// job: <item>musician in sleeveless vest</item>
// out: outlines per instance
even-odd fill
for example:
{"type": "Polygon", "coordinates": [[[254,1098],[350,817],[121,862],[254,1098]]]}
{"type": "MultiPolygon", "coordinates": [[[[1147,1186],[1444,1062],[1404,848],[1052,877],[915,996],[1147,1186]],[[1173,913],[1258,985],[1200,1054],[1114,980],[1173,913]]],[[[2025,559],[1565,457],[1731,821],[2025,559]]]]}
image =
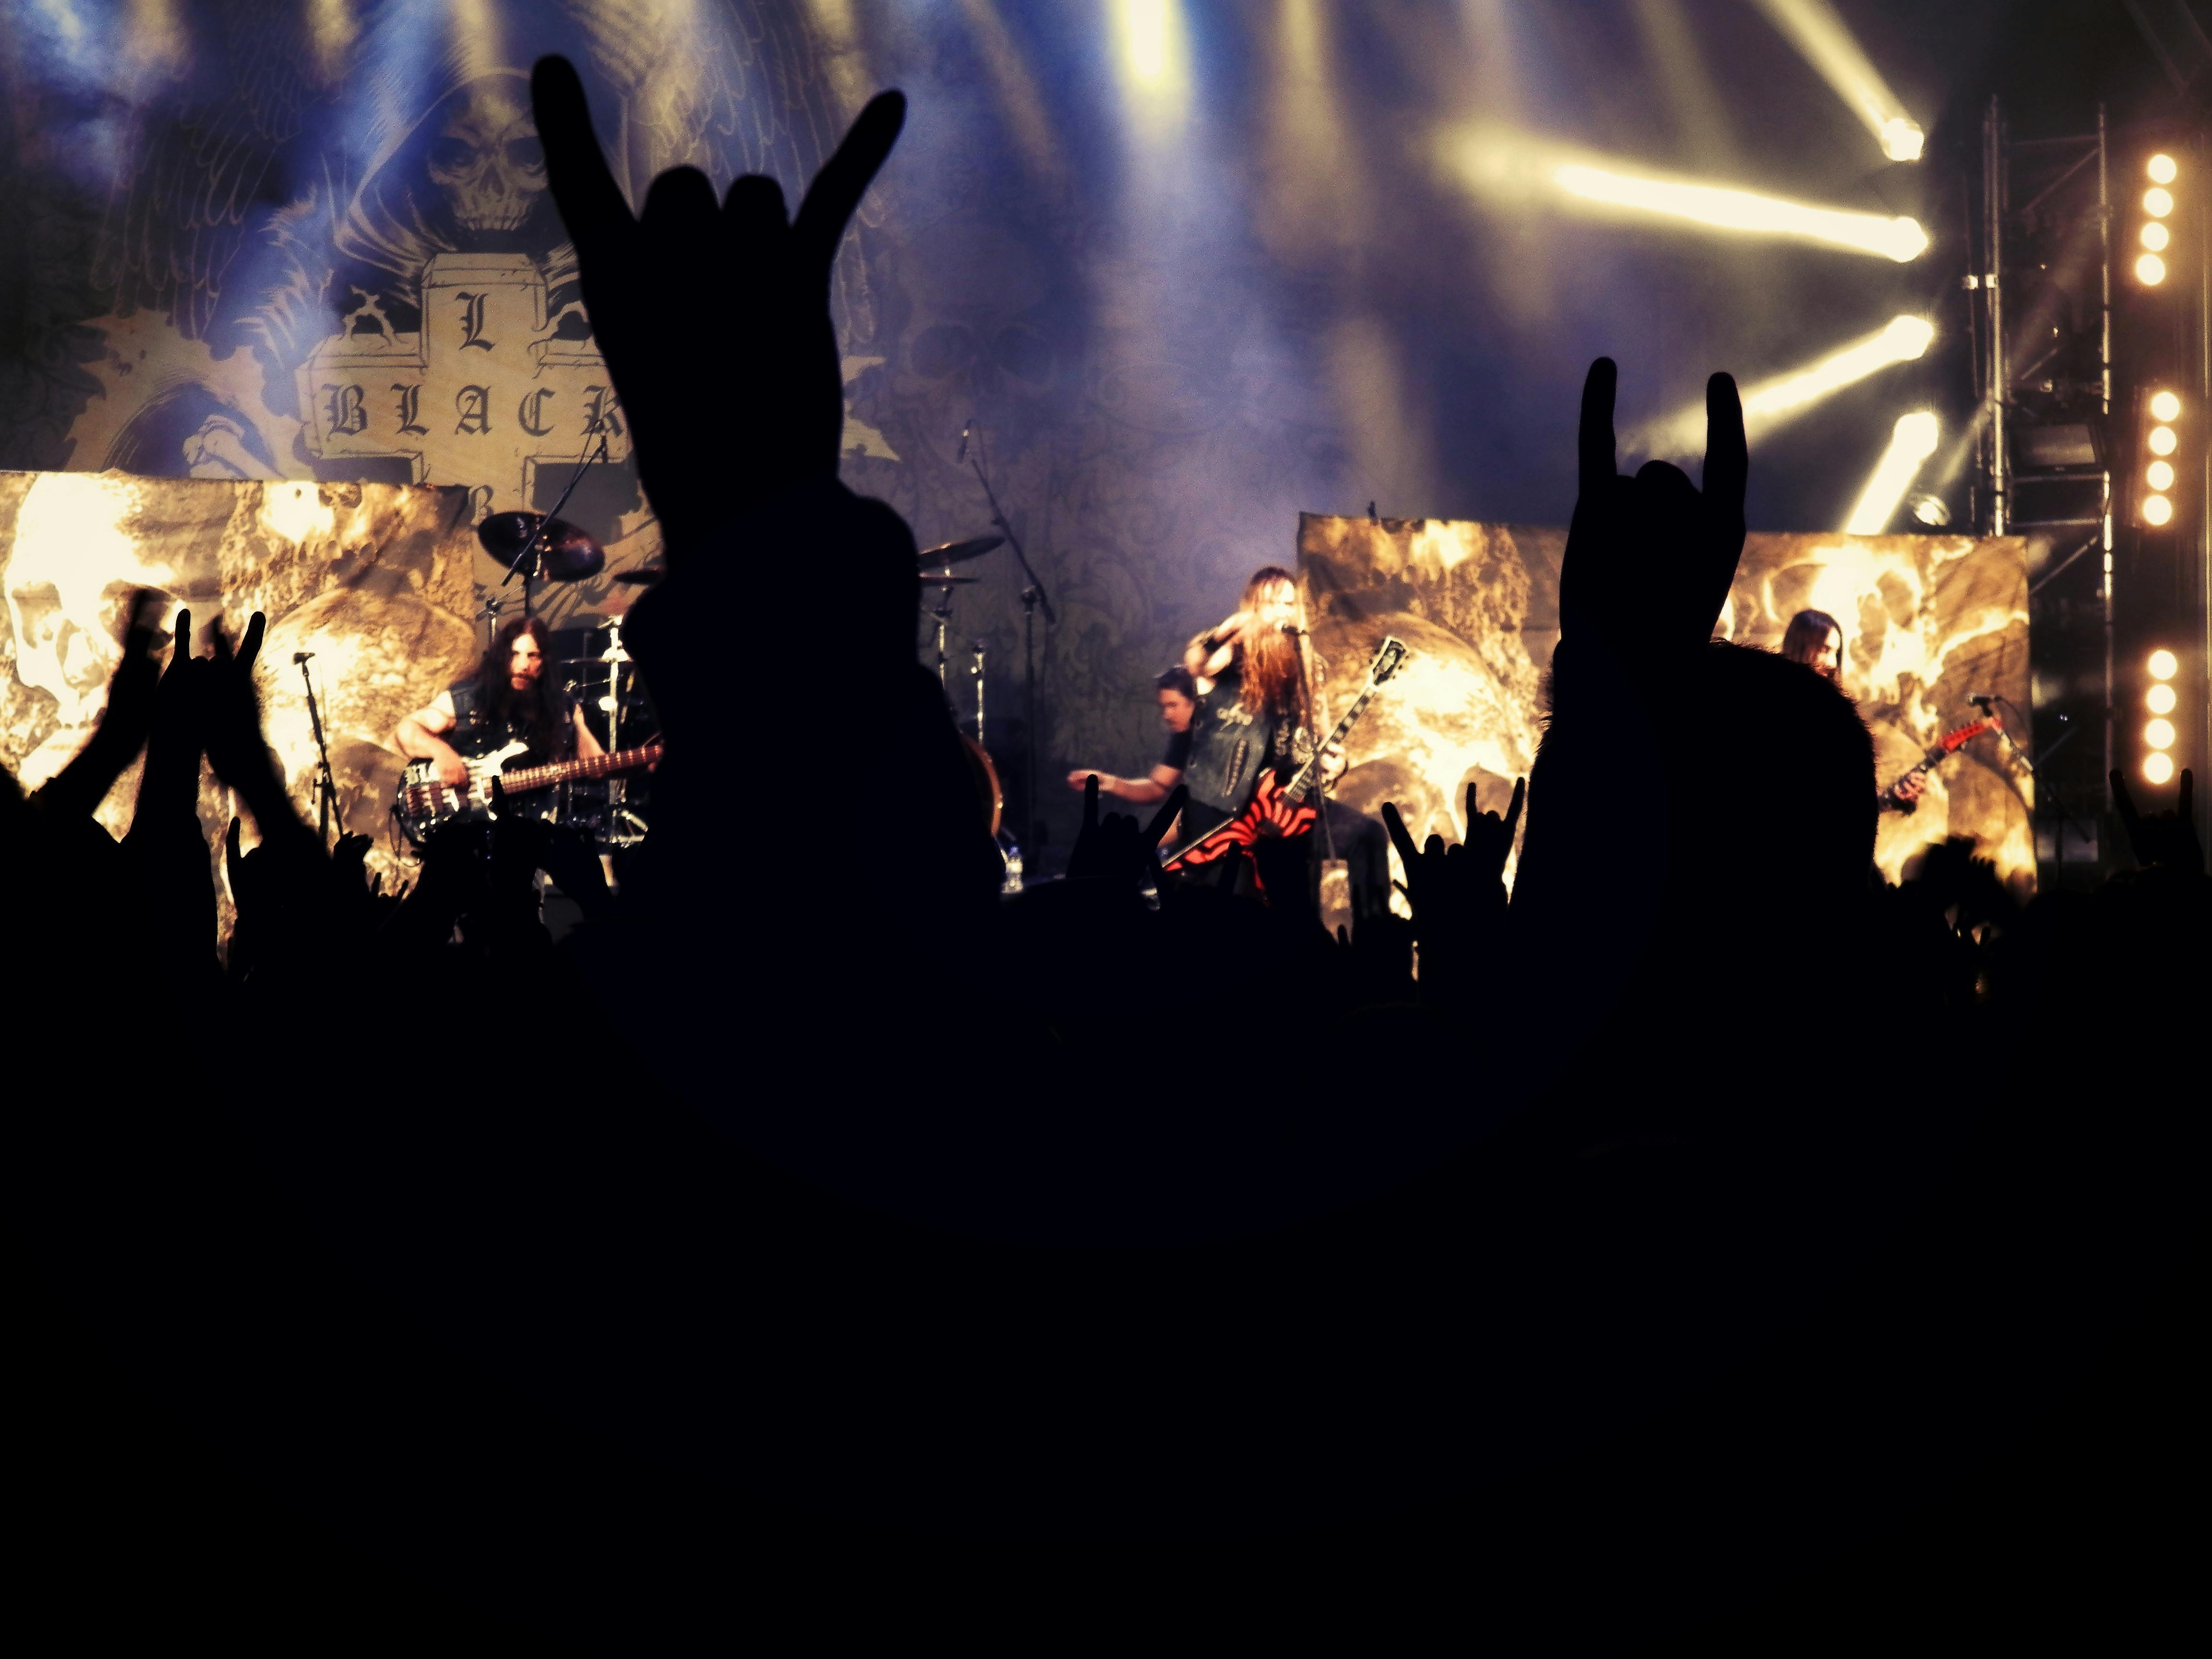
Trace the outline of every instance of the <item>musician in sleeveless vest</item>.
{"type": "MultiPolygon", "coordinates": [[[[1824,611],[1808,609],[1795,613],[1787,627],[1778,653],[1790,659],[1805,665],[1815,673],[1842,688],[1842,629],[1836,618],[1824,611]]],[[[1909,774],[1900,778],[1881,801],[1885,809],[1894,804],[1896,809],[1910,814],[1927,785],[1924,775],[1909,774]]]]}
{"type": "Polygon", "coordinates": [[[400,721],[395,739],[403,754],[432,761],[440,781],[456,786],[467,779],[466,760],[488,755],[517,740],[528,744],[527,753],[507,763],[512,767],[600,756],[605,751],[577,709],[558,694],[550,676],[550,635],[535,617],[516,617],[499,628],[474,677],[441,691],[433,702],[400,721]]]}

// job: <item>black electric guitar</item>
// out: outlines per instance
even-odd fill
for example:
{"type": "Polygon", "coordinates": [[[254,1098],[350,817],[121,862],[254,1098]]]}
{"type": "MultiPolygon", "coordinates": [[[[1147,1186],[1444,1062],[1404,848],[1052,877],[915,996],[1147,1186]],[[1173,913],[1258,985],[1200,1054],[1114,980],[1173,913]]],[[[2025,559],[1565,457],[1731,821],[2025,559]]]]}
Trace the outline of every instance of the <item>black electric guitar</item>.
{"type": "Polygon", "coordinates": [[[1254,795],[1243,811],[1163,857],[1163,870],[1212,862],[1238,848],[1249,847],[1261,836],[1295,836],[1309,831],[1319,813],[1304,800],[1318,781],[1320,763],[1327,749],[1340,742],[1361,715],[1380,686],[1394,676],[1408,654],[1408,648],[1395,637],[1385,637],[1375,652],[1364,687],[1326,740],[1287,782],[1278,784],[1273,767],[1262,765],[1254,795]]]}
{"type": "Polygon", "coordinates": [[[1878,808],[1911,812],[1916,809],[1916,802],[1901,800],[1895,792],[1905,781],[1927,774],[1972,738],[1990,732],[2001,730],[2001,723],[1995,715],[1987,715],[1947,733],[1926,751],[1922,760],[1878,794],[1878,808]]]}
{"type": "Polygon", "coordinates": [[[453,821],[491,816],[492,781],[496,778],[503,793],[510,797],[572,780],[608,776],[650,766],[662,757],[663,744],[657,743],[593,757],[501,770],[507,762],[527,751],[527,744],[517,740],[486,756],[465,760],[469,776],[458,786],[439,782],[432,760],[412,759],[405,769],[393,809],[409,838],[418,842],[435,829],[453,821]]]}

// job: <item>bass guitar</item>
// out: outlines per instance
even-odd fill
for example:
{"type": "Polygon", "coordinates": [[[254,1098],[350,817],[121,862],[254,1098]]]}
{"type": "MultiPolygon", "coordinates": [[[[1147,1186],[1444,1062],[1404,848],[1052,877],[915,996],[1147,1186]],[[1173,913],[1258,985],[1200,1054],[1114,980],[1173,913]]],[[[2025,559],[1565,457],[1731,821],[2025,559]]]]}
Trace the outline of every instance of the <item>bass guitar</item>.
{"type": "Polygon", "coordinates": [[[1882,810],[1915,811],[1917,802],[1900,800],[1895,792],[1904,781],[1927,774],[1959,749],[1978,736],[2001,729],[2001,723],[1995,715],[1985,716],[1943,735],[1925,753],[1922,760],[1878,794],[1878,807],[1882,810]]]}
{"type": "Polygon", "coordinates": [[[658,742],[599,757],[501,770],[508,761],[528,751],[526,744],[517,741],[483,757],[465,760],[468,777],[459,785],[445,785],[436,778],[434,762],[419,758],[408,763],[392,811],[410,839],[418,842],[436,829],[453,821],[490,817],[493,779],[507,797],[542,789],[566,781],[609,776],[648,767],[662,757],[663,745],[658,742]]]}
{"type": "Polygon", "coordinates": [[[1163,870],[1211,863],[1234,850],[1249,848],[1262,836],[1296,836],[1309,832],[1319,812],[1305,799],[1318,781],[1322,756],[1350,731],[1381,686],[1394,676],[1408,655],[1407,647],[1394,637],[1385,637],[1375,652],[1364,687],[1326,740],[1286,783],[1279,783],[1272,766],[1262,766],[1253,798],[1242,812],[1163,857],[1163,870]]]}

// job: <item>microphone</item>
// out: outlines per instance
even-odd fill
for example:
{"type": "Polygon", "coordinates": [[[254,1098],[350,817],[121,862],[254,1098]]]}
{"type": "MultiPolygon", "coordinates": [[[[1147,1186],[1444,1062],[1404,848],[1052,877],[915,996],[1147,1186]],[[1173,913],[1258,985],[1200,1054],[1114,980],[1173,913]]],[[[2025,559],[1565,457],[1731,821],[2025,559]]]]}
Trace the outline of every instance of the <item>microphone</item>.
{"type": "Polygon", "coordinates": [[[293,660],[296,665],[304,664],[317,653],[302,651],[294,653],[293,660]]]}
{"type": "Polygon", "coordinates": [[[971,416],[963,428],[960,436],[956,458],[957,461],[963,462],[966,459],[970,434],[974,422],[971,416]]]}
{"type": "Polygon", "coordinates": [[[1969,694],[1966,699],[1970,703],[1987,709],[1999,699],[1990,694],[1969,694]]]}
{"type": "Polygon", "coordinates": [[[1285,635],[1296,636],[1305,635],[1308,631],[1295,624],[1288,623],[1278,623],[1279,630],[1285,635]]]}

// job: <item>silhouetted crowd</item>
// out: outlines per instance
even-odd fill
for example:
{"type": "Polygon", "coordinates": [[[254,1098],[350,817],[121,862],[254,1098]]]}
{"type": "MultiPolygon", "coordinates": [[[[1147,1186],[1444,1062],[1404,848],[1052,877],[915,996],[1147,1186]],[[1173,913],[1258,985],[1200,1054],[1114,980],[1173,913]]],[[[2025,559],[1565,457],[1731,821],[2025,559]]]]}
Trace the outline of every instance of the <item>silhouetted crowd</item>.
{"type": "Polygon", "coordinates": [[[1172,798],[1148,824],[1086,806],[1066,876],[1007,899],[944,694],[915,658],[915,543],[897,514],[836,482],[842,404],[827,277],[845,223],[900,130],[897,94],[872,102],[793,216],[773,181],[664,174],[634,219],[606,172],[573,72],[549,58],[533,83],[550,176],[667,543],[669,574],[627,628],[665,722],[654,830],[615,898],[584,840],[516,814],[434,836],[413,886],[386,893],[300,819],[262,736],[253,678],[261,627],[135,625],[97,738],[36,794],[0,791],[10,894],[9,1203],[38,1270],[175,1419],[356,1548],[589,1644],[744,1606],[731,1582],[887,1559],[945,1534],[1006,1552],[1231,1551],[1262,1538],[1275,1565],[1385,1548],[1416,1573],[1455,1562],[1580,1626],[1672,1618],[1806,1570],[1990,1455],[2088,1368],[2195,1232],[2201,1107],[2162,1079],[2197,1063],[2209,889],[2189,809],[2124,811],[2136,866],[2093,894],[2046,890],[2023,907],[1966,845],[1933,847],[1902,887],[1875,874],[1871,740],[1848,698],[1796,662],[1711,639],[1744,538],[1745,439],[1734,383],[1714,376],[1703,489],[1664,463],[1616,476],[1610,361],[1590,371],[1547,720],[1509,901],[1513,816],[1469,814],[1467,845],[1398,839],[1411,921],[1366,890],[1348,931],[1323,931],[1302,839],[1257,842],[1258,884],[1156,878],[1172,798]],[[731,619],[813,611],[830,568],[840,611],[788,736],[850,779],[811,798],[763,752],[722,753],[731,619]],[[236,927],[219,951],[212,862],[195,812],[203,759],[242,808],[223,859],[236,927]],[[696,335],[672,297],[705,269],[727,274],[732,327],[696,335]],[[118,842],[91,812],[143,756],[135,820],[118,842]],[[586,915],[556,947],[538,919],[541,871],[586,915]],[[750,406],[708,430],[694,385],[749,385],[750,406]],[[1727,834],[1715,833],[1711,763],[1729,755],[1727,834]]]}

